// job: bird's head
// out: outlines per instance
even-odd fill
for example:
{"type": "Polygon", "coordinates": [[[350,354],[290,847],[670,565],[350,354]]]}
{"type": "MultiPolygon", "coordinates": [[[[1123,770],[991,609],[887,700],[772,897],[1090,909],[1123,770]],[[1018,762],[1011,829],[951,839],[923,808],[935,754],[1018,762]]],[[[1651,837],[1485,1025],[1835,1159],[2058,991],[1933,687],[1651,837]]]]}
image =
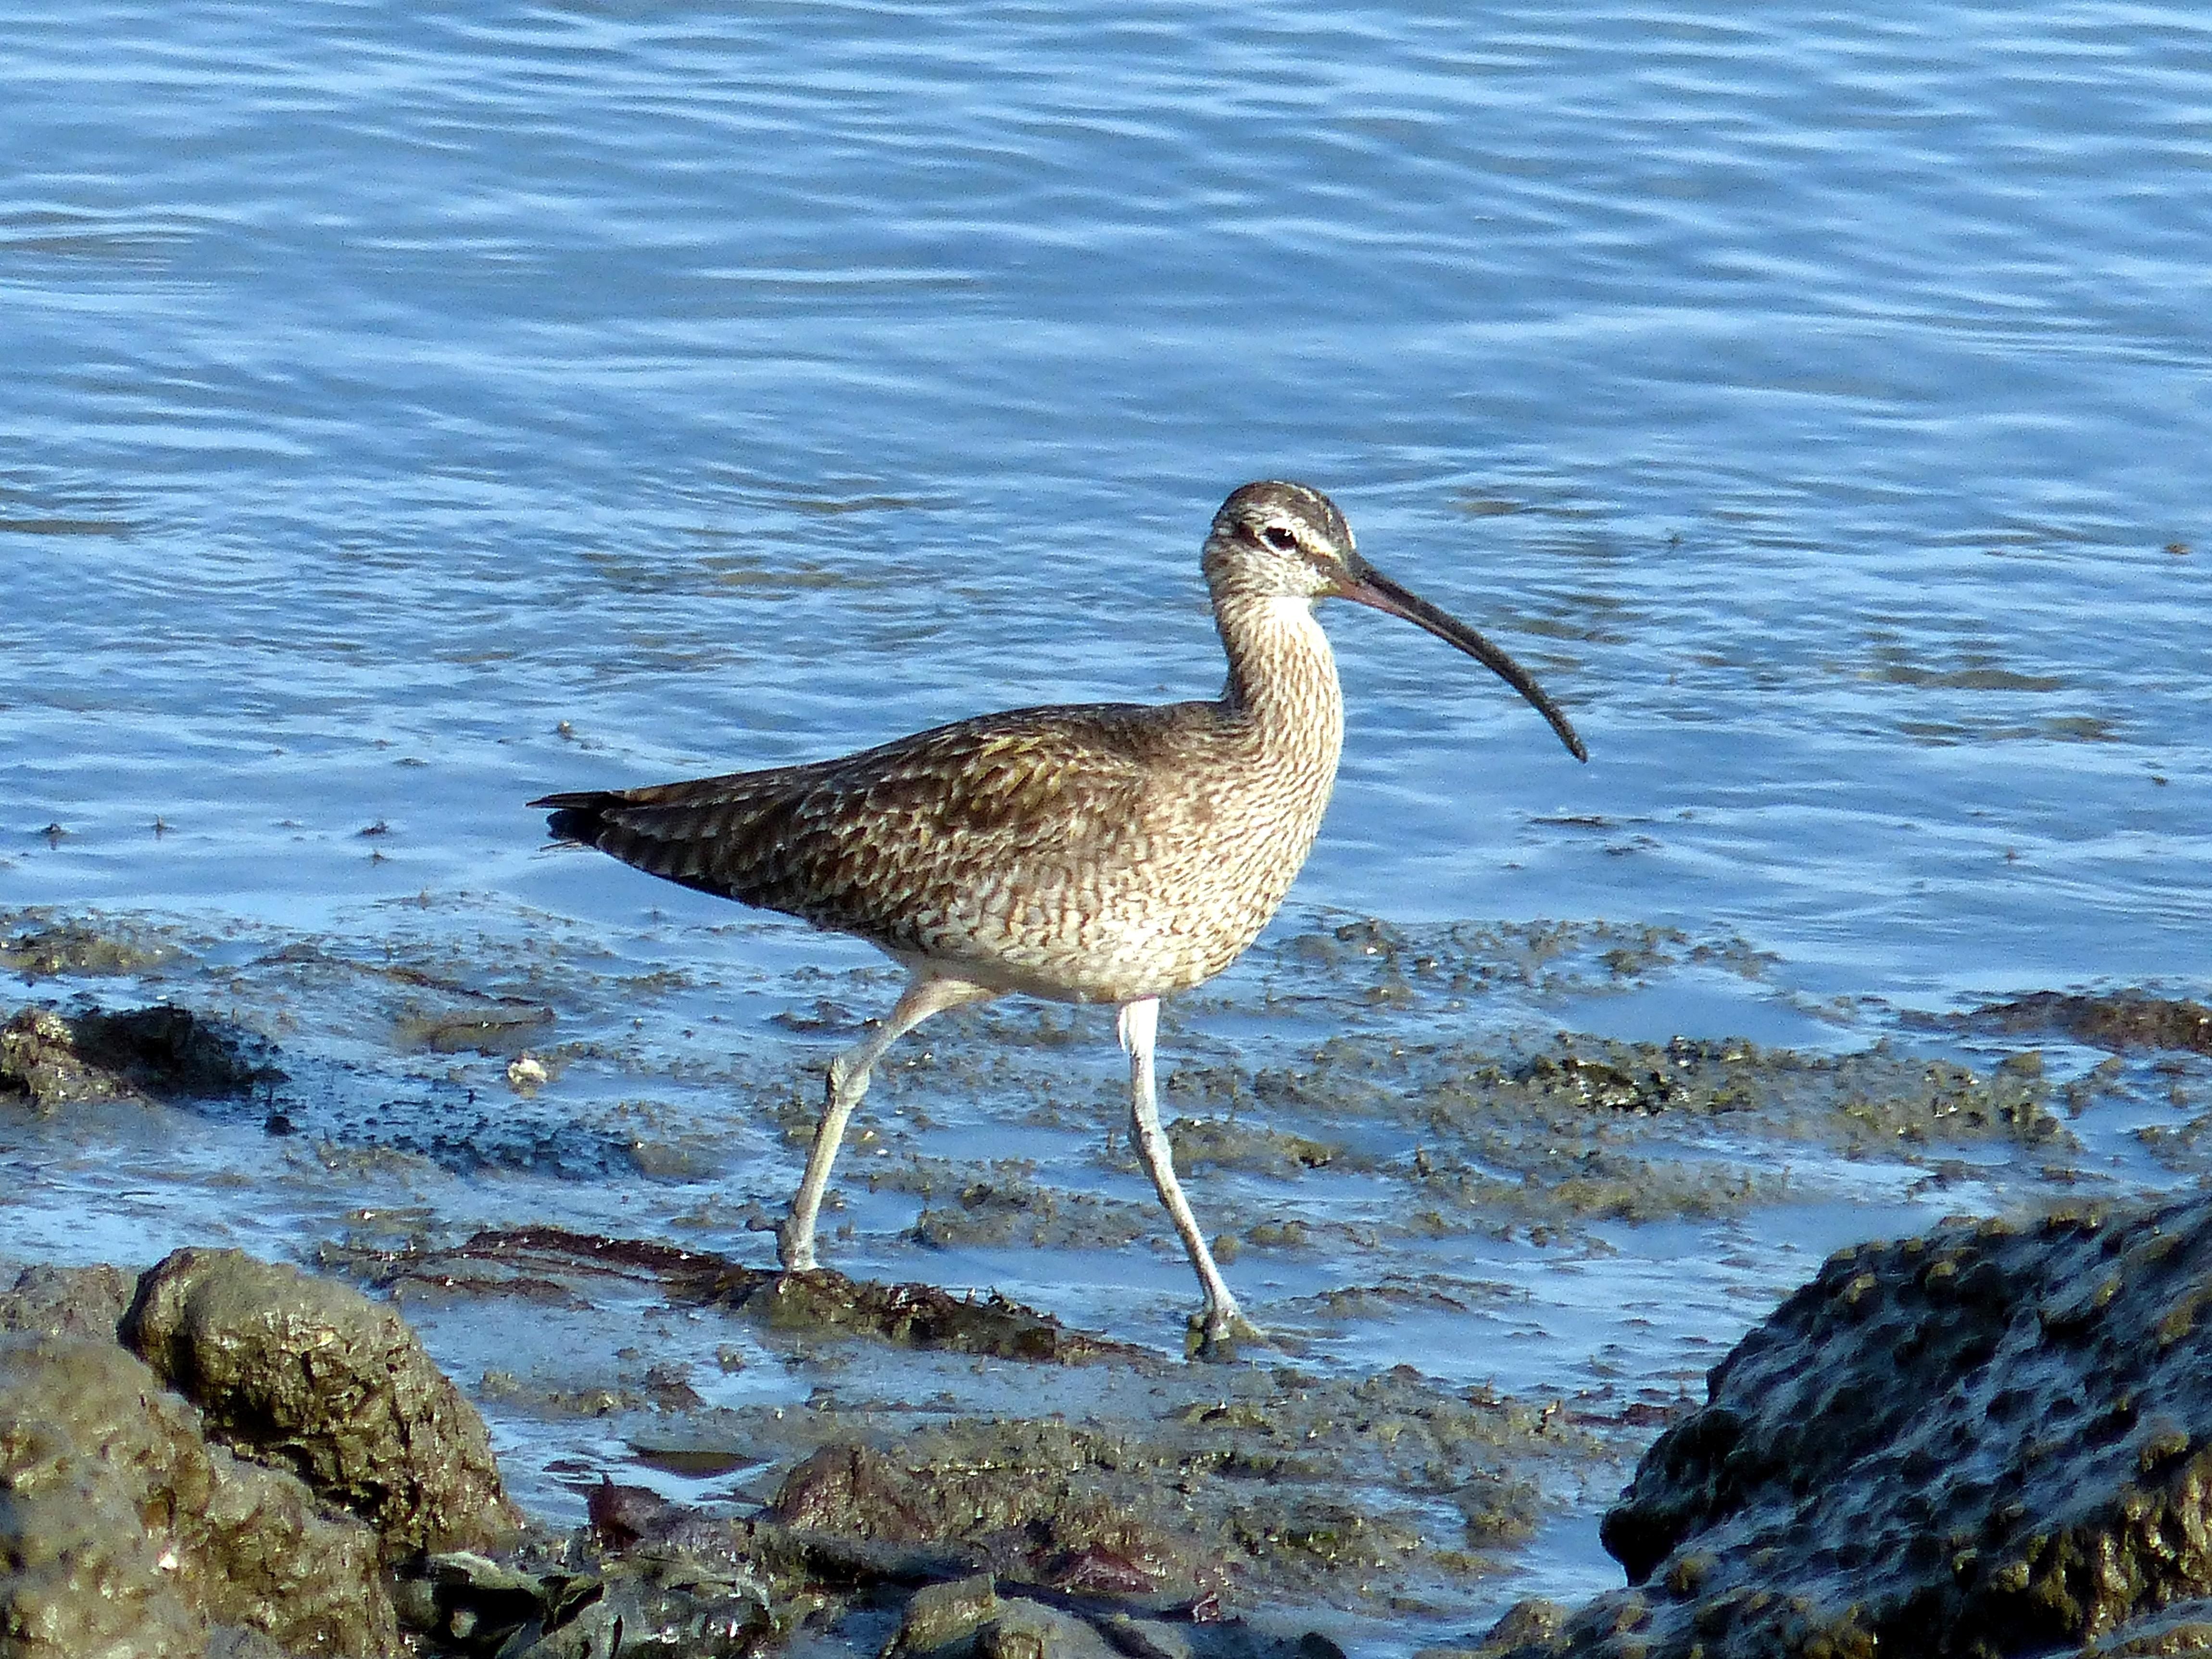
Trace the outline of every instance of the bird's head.
{"type": "Polygon", "coordinates": [[[1316,599],[1345,593],[1361,566],[1350,527],[1338,507],[1322,492],[1295,482],[1267,481],[1246,484],[1232,493],[1217,513],[1205,545],[1202,564],[1214,597],[1316,599]]]}
{"type": "Polygon", "coordinates": [[[1587,750],[1566,717],[1519,663],[1479,633],[1384,575],[1359,555],[1346,517],[1328,496],[1310,486],[1282,480],[1244,484],[1229,495],[1213,520],[1203,551],[1203,568],[1216,606],[1243,600],[1346,599],[1413,623],[1487,665],[1544,715],[1571,754],[1586,761],[1587,750]]]}

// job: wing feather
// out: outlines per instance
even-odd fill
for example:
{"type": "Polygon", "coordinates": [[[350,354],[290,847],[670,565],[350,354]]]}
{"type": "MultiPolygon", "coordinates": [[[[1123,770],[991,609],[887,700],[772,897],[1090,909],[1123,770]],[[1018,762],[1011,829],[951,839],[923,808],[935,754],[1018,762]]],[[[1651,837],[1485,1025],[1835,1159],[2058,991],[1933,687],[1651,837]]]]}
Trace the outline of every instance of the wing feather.
{"type": "Polygon", "coordinates": [[[627,790],[552,794],[532,804],[554,809],[549,823],[556,838],[594,847],[639,868],[687,886],[920,951],[969,902],[979,884],[1005,891],[1060,890],[1142,857],[1148,804],[1164,765],[1172,769],[1214,705],[1093,704],[1020,709],[958,721],[833,760],[627,790]]]}

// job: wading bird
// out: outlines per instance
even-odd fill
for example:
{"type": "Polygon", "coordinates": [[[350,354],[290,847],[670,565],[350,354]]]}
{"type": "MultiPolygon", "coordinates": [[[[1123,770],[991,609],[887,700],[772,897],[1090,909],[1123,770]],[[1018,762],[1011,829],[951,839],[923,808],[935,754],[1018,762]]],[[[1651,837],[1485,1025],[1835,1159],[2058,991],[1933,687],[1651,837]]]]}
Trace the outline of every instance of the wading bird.
{"type": "Polygon", "coordinates": [[[1213,519],[1201,560],[1230,672],[1218,699],[1158,706],[1109,703],[1023,708],[957,721],[841,758],[640,788],[549,794],[551,833],[677,883],[867,939],[907,969],[909,981],[887,1018],[829,1064],[825,1106],[778,1248],[784,1269],[813,1269],[817,1212],[849,1118],[887,1048],[934,1013],[1013,992],[1066,1002],[1114,1004],[1131,1068],[1132,1138],[1202,1285],[1204,1349],[1251,1330],[1217,1267],[1177,1180],[1155,1102],[1154,1055],[1158,999],[1217,975],[1251,944],[1281,902],[1314,842],[1340,763],[1344,709],[1332,652],[1313,611],[1316,599],[1349,599],[1417,624],[1492,669],[1541,713],[1577,760],[1587,752],[1566,717],[1512,659],[1479,634],[1382,574],[1358,555],[1344,515],[1322,492],[1297,483],[1260,481],[1236,489],[1213,519]]]}

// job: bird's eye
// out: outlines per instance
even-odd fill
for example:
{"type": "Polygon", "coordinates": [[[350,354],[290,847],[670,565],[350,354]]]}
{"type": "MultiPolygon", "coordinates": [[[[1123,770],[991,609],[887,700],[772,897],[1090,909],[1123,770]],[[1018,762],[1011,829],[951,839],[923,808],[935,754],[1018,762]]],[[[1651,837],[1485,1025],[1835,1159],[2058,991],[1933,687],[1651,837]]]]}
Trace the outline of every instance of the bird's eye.
{"type": "Polygon", "coordinates": [[[1297,551],[1298,545],[1295,532],[1280,525],[1268,525],[1261,531],[1261,539],[1273,550],[1285,554],[1297,551]]]}

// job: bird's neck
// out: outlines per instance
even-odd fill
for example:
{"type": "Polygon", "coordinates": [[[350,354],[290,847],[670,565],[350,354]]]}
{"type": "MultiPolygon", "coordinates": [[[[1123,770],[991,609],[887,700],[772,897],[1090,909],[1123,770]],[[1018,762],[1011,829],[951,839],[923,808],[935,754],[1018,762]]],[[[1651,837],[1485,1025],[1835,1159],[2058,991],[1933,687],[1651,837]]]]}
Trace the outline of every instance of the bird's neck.
{"type": "Polygon", "coordinates": [[[1215,600],[1216,622],[1231,665],[1222,706],[1233,719],[1249,724],[1265,748],[1289,748],[1318,762],[1332,777],[1343,738],[1343,705],[1333,653],[1309,599],[1279,596],[1224,595],[1215,600]]]}

